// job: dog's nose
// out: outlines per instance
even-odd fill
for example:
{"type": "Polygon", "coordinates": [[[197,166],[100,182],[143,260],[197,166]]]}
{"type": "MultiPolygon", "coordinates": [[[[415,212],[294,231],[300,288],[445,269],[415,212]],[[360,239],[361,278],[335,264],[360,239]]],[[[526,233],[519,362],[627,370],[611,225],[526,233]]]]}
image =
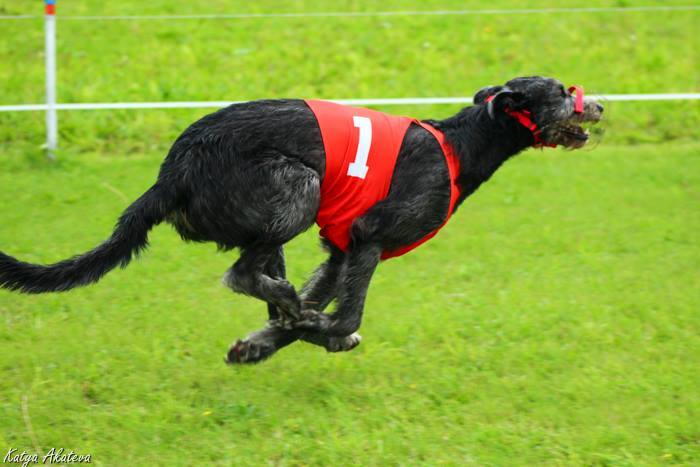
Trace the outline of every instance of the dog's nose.
{"type": "Polygon", "coordinates": [[[596,103],[596,107],[599,113],[603,113],[604,109],[604,106],[598,103],[596,103]]]}

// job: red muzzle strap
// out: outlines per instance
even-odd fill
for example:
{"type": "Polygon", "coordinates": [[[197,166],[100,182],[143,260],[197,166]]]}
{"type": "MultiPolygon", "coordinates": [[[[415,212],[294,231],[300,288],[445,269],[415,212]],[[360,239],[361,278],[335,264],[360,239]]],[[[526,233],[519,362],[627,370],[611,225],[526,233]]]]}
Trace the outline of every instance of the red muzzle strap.
{"type": "Polygon", "coordinates": [[[568,88],[569,93],[575,93],[575,102],[574,113],[583,113],[584,109],[584,91],[582,86],[578,85],[575,85],[568,88]]]}
{"type": "MultiPolygon", "coordinates": [[[[533,136],[534,140],[532,147],[540,148],[541,147],[557,147],[557,144],[549,143],[545,142],[541,137],[542,130],[538,128],[536,123],[533,121],[531,112],[528,110],[515,110],[505,107],[504,112],[508,115],[514,118],[522,125],[530,130],[533,136]]],[[[583,113],[584,109],[584,91],[582,86],[578,85],[574,85],[569,88],[568,91],[575,94],[574,113],[583,113]]],[[[487,97],[485,101],[489,102],[493,100],[496,95],[492,95],[487,97]]]]}

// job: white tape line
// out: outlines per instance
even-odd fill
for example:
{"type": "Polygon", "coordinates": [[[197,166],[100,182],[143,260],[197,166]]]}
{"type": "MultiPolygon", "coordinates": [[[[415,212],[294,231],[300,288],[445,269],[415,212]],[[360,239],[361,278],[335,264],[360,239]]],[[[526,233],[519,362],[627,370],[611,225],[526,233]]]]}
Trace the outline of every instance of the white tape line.
{"type": "MultiPolygon", "coordinates": [[[[142,102],[90,103],[56,104],[55,109],[60,110],[95,110],[118,109],[162,109],[185,108],[221,108],[232,104],[248,101],[189,101],[187,102],[142,102]]],[[[434,97],[432,98],[391,98],[347,99],[327,99],[335,102],[348,105],[382,106],[399,105],[464,104],[472,103],[472,97],[434,97]]],[[[700,100],[700,93],[677,93],[673,94],[623,94],[593,95],[608,101],[659,101],[682,100],[700,100]]],[[[0,106],[0,112],[23,111],[43,111],[47,109],[46,104],[28,104],[24,105],[8,105],[0,106]]]]}
{"type": "MultiPolygon", "coordinates": [[[[700,99],[700,93],[677,93],[675,94],[623,94],[603,95],[599,96],[603,99],[610,101],[654,101],[677,100],[696,100],[700,99]]],[[[594,93],[593,96],[597,96],[594,93]]]]}
{"type": "MultiPolygon", "coordinates": [[[[414,11],[386,11],[364,12],[310,12],[288,13],[252,13],[169,15],[103,15],[81,16],[60,16],[62,20],[90,21],[115,20],[179,20],[202,19],[254,19],[277,18],[317,18],[340,17],[377,17],[400,16],[449,16],[472,15],[515,15],[561,13],[598,13],[621,12],[652,12],[675,11],[695,11],[700,10],[700,5],[685,5],[683,6],[641,6],[619,7],[587,7],[524,9],[474,9],[452,10],[414,11]]],[[[39,18],[37,16],[29,15],[5,16],[0,16],[0,20],[39,18]]]]}

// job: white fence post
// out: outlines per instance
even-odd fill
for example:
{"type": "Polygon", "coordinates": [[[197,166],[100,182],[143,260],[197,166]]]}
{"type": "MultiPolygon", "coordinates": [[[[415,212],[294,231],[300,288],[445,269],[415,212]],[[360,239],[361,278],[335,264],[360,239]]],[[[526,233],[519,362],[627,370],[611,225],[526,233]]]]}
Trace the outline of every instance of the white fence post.
{"type": "Polygon", "coordinates": [[[57,147],[58,139],[58,133],[56,103],[56,29],[55,6],[56,0],[45,0],[45,58],[46,92],[46,124],[47,138],[46,142],[47,154],[50,159],[55,159],[55,151],[57,147]]]}

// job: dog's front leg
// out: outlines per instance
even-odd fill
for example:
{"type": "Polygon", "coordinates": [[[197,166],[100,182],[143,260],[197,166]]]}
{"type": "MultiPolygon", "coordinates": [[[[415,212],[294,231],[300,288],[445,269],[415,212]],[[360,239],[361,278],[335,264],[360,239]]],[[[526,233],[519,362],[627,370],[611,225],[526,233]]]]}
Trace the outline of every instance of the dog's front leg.
{"type": "Polygon", "coordinates": [[[312,275],[303,286],[299,295],[302,303],[302,308],[306,308],[321,311],[325,310],[332,300],[336,298],[340,284],[340,277],[346,265],[346,256],[344,252],[330,243],[326,243],[330,253],[329,258],[316,269],[312,275]]]}
{"type": "Polygon", "coordinates": [[[312,309],[302,310],[302,320],[293,323],[296,329],[302,329],[306,331],[322,333],[328,336],[348,336],[358,330],[361,323],[365,299],[371,278],[379,262],[382,249],[377,243],[356,243],[347,254],[346,263],[342,276],[338,296],[338,303],[336,311],[331,314],[325,314],[312,309]]]}
{"type": "MultiPolygon", "coordinates": [[[[302,288],[300,295],[303,308],[320,312],[324,311],[331,301],[337,297],[341,282],[341,278],[347,266],[347,258],[344,252],[331,244],[327,243],[330,253],[329,259],[320,266],[302,288]]],[[[361,336],[357,333],[341,336],[330,336],[323,332],[313,331],[303,331],[298,328],[293,331],[302,332],[300,339],[306,342],[321,346],[330,352],[350,351],[361,343],[361,336]]]]}

